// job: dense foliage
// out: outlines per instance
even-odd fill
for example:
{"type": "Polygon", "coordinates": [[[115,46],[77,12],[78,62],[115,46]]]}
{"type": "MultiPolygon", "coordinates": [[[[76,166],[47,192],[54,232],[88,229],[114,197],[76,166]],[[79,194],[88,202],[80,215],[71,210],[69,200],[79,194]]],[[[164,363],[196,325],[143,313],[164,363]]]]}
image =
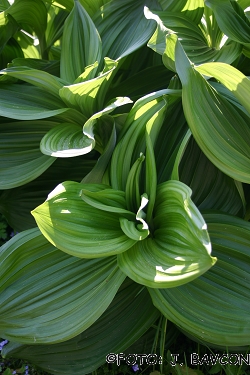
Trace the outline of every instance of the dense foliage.
{"type": "Polygon", "coordinates": [[[4,355],[24,358],[55,374],[87,374],[104,362],[108,353],[119,353],[147,343],[146,350],[161,350],[177,328],[196,341],[212,347],[245,350],[250,343],[250,207],[250,103],[249,99],[250,25],[247,0],[135,0],[15,0],[12,5],[6,0],[0,0],[0,210],[12,228],[19,233],[1,247],[0,312],[0,336],[10,342],[2,348],[4,355]],[[173,323],[171,330],[166,332],[166,321],[173,323]],[[159,345],[152,339],[159,335],[159,345]]]}

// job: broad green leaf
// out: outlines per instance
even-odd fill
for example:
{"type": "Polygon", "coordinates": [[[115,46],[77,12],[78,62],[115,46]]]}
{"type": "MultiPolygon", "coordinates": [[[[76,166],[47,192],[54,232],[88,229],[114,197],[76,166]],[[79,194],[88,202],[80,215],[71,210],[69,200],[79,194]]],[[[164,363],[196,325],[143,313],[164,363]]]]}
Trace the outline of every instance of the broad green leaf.
{"type": "Polygon", "coordinates": [[[15,84],[11,84],[7,85],[0,85],[0,116],[21,120],[31,120],[40,119],[57,115],[63,113],[69,109],[65,108],[63,103],[60,99],[56,99],[55,96],[37,87],[15,84]]]}
{"type": "Polygon", "coordinates": [[[0,293],[1,307],[0,330],[1,336],[15,342],[31,344],[60,342],[71,338],[84,331],[96,321],[109,306],[125,277],[117,267],[116,258],[112,257],[104,259],[88,260],[79,259],[68,255],[60,251],[50,244],[40,232],[37,227],[19,234],[2,246],[0,259],[2,272],[1,276],[0,293]]]}
{"type": "Polygon", "coordinates": [[[52,5],[48,8],[47,26],[45,35],[46,39],[46,51],[44,51],[44,53],[48,54],[51,47],[61,38],[63,31],[64,23],[68,15],[68,12],[62,9],[56,7],[52,5]]]}
{"type": "Polygon", "coordinates": [[[15,33],[18,30],[19,26],[15,20],[12,16],[7,14],[7,15],[3,12],[1,12],[0,15],[0,54],[8,41],[15,33]]]}
{"type": "MultiPolygon", "coordinates": [[[[153,92],[166,88],[173,75],[173,73],[169,71],[161,64],[161,65],[152,66],[144,69],[134,74],[124,81],[123,81],[116,86],[109,89],[108,95],[113,98],[119,95],[124,96],[129,93],[129,97],[134,101],[138,100],[140,97],[145,96],[153,92]]],[[[180,95],[181,97],[181,90],[180,95]]]]}
{"type": "MultiPolygon", "coordinates": [[[[85,67],[92,64],[96,61],[100,62],[102,50],[100,37],[96,28],[92,20],[79,1],[75,0],[74,3],[74,7],[67,19],[64,25],[61,58],[61,78],[62,78],[71,83],[84,71],[85,67]]],[[[93,79],[95,70],[93,73],[93,79]]]]}
{"type": "Polygon", "coordinates": [[[175,90],[162,90],[155,93],[152,93],[140,99],[135,103],[128,116],[120,135],[120,141],[117,145],[114,151],[111,162],[111,171],[110,175],[112,187],[119,190],[125,190],[127,180],[131,167],[141,154],[145,154],[146,145],[145,140],[146,125],[150,129],[152,129],[150,135],[154,143],[163,122],[167,104],[166,100],[164,99],[166,94],[171,94],[175,90]]]}
{"type": "Polygon", "coordinates": [[[238,5],[236,1],[224,0],[217,1],[213,0],[205,0],[205,4],[212,9],[215,15],[218,24],[220,28],[227,36],[233,40],[243,44],[250,45],[250,23],[244,13],[243,9],[238,5]]]}
{"type": "Polygon", "coordinates": [[[62,123],[53,128],[48,132],[46,134],[41,141],[40,148],[42,153],[46,155],[65,158],[69,157],[73,157],[81,155],[88,153],[92,150],[92,143],[90,139],[83,134],[81,126],[79,125],[67,123],[62,123]]]}
{"type": "Polygon", "coordinates": [[[173,13],[158,11],[150,12],[148,9],[145,14],[147,18],[154,19],[157,23],[157,28],[148,43],[148,46],[158,53],[163,55],[163,63],[170,70],[175,71],[174,60],[175,53],[174,39],[170,38],[165,39],[167,35],[174,33],[177,35],[187,55],[192,62],[196,64],[199,64],[211,61],[220,61],[231,64],[233,62],[241,55],[242,47],[239,43],[229,40],[221,46],[220,45],[223,35],[222,32],[216,46],[212,44],[211,38],[209,34],[209,30],[203,26],[203,31],[196,23],[179,13],[173,13]]]}
{"type": "MultiPolygon", "coordinates": [[[[49,193],[63,180],[70,180],[80,182],[84,176],[88,174],[93,168],[95,166],[96,160],[86,160],[86,158],[80,157],[75,157],[77,158],[58,159],[43,173],[37,178],[16,188],[7,189],[0,192],[0,211],[5,217],[12,228],[19,232],[35,227],[36,223],[30,212],[38,206],[43,203],[49,193]]],[[[11,177],[14,177],[12,173],[11,177]]]]}
{"type": "Polygon", "coordinates": [[[89,14],[91,18],[99,11],[102,6],[110,1],[111,0],[94,0],[96,1],[88,0],[79,0],[79,1],[88,13],[89,14]]]}
{"type": "Polygon", "coordinates": [[[1,12],[7,9],[10,5],[11,4],[7,1],[9,0],[1,0],[0,3],[0,10],[1,12]]]}
{"type": "MultiPolygon", "coordinates": [[[[112,121],[112,129],[110,132],[106,125],[105,128],[105,135],[109,135],[109,137],[106,141],[106,137],[102,137],[103,148],[102,153],[98,159],[95,165],[89,173],[83,178],[81,182],[84,183],[104,183],[103,178],[108,167],[109,162],[116,144],[116,134],[115,123],[113,118],[109,117],[109,120],[112,121]]],[[[109,185],[109,182],[106,183],[109,185]]]]}
{"type": "Polygon", "coordinates": [[[146,44],[154,30],[154,23],[144,17],[143,9],[146,4],[150,2],[152,7],[159,7],[156,1],[128,0],[113,0],[104,5],[99,12],[93,18],[102,40],[103,46],[102,56],[103,58],[107,56],[112,59],[117,60],[130,54],[142,46],[146,44]]]}
{"type": "Polygon", "coordinates": [[[169,12],[169,13],[178,12],[182,14],[185,18],[190,19],[193,21],[198,24],[203,14],[204,6],[204,1],[202,0],[177,0],[179,1],[171,0],[159,0],[159,2],[163,10],[169,12]]]}
{"type": "MultiPolygon", "coordinates": [[[[23,358],[53,374],[72,375],[72,373],[81,375],[88,374],[96,369],[101,365],[105,363],[106,356],[110,353],[122,353],[134,343],[138,350],[137,339],[155,322],[159,315],[158,311],[153,306],[147,290],[127,279],[121,286],[110,305],[98,320],[89,328],[79,335],[68,341],[62,343],[51,345],[22,345],[14,343],[10,343],[4,347],[3,355],[18,358],[23,358]]],[[[144,348],[144,345],[148,343],[148,334],[146,337],[142,337],[140,348],[144,348]]],[[[168,327],[169,333],[176,336],[176,331],[168,327]]],[[[128,353],[140,353],[145,351],[136,351],[132,350],[128,353]]],[[[155,335],[155,329],[152,329],[152,334],[155,335]]]]}
{"type": "Polygon", "coordinates": [[[118,255],[118,264],[122,271],[133,280],[150,288],[170,288],[190,282],[205,272],[216,262],[216,258],[211,257],[211,243],[206,228],[206,224],[203,218],[191,199],[191,189],[179,181],[169,181],[158,186],[154,211],[153,223],[149,228],[151,233],[151,237],[137,243],[127,251],[118,255]]]}
{"type": "Polygon", "coordinates": [[[226,213],[234,215],[244,212],[245,206],[244,198],[241,197],[240,189],[242,189],[241,183],[237,183],[231,178],[223,173],[213,164],[209,160],[200,149],[195,141],[191,138],[179,166],[180,181],[181,181],[188,185],[192,190],[192,199],[196,205],[200,210],[210,209],[223,211],[226,213]]]}
{"type": "Polygon", "coordinates": [[[106,92],[109,86],[109,81],[117,65],[116,62],[106,58],[106,64],[111,68],[99,76],[90,80],[66,86],[60,89],[59,94],[62,99],[68,106],[79,110],[87,117],[91,116],[102,109],[104,105],[105,97],[106,92]]]}
{"type": "Polygon", "coordinates": [[[13,122],[0,124],[0,132],[1,136],[0,141],[0,189],[10,189],[27,183],[33,180],[43,173],[56,159],[45,156],[40,152],[39,147],[40,141],[44,134],[56,124],[51,121],[34,121],[28,122],[24,121],[22,122],[13,122]]]}
{"type": "Polygon", "coordinates": [[[198,72],[206,76],[214,77],[216,79],[226,87],[236,98],[248,112],[250,117],[250,104],[247,98],[250,90],[250,80],[243,74],[237,69],[227,64],[220,63],[210,63],[204,64],[196,68],[198,72]]]}
{"type": "Polygon", "coordinates": [[[208,343],[228,347],[249,345],[249,335],[250,331],[249,310],[250,292],[249,288],[250,282],[249,270],[250,262],[249,254],[250,238],[250,223],[235,217],[214,212],[204,214],[204,218],[208,224],[208,231],[210,235],[213,248],[213,252],[218,258],[217,264],[199,278],[185,285],[172,289],[149,289],[154,304],[167,318],[178,326],[184,331],[200,340],[204,340],[208,343]]]}
{"type": "Polygon", "coordinates": [[[15,0],[13,4],[5,11],[5,14],[9,14],[15,19],[17,23],[22,24],[27,24],[32,27],[38,38],[41,44],[43,39],[45,31],[47,24],[47,10],[45,5],[42,0],[15,0]]]}
{"type": "MultiPolygon", "coordinates": [[[[128,104],[132,103],[132,102],[129,98],[125,97],[117,97],[116,99],[112,101],[109,105],[100,111],[91,116],[86,122],[83,127],[83,131],[84,135],[88,137],[93,143],[93,148],[95,145],[97,149],[101,152],[103,151],[103,139],[105,139],[108,131],[108,128],[104,129],[98,129],[97,125],[99,120],[99,125],[100,127],[105,126],[105,120],[109,123],[110,117],[106,116],[112,112],[119,107],[128,104]],[[95,135],[98,135],[98,132],[101,137],[100,141],[95,142],[95,135]]],[[[108,127],[109,125],[110,124],[106,124],[108,127]]]]}
{"type": "MultiPolygon", "coordinates": [[[[177,156],[184,138],[187,135],[188,127],[183,113],[182,104],[179,97],[177,101],[168,106],[165,117],[164,123],[159,133],[158,138],[155,145],[155,154],[158,183],[161,183],[170,180],[176,161],[177,156]]],[[[169,86],[174,82],[172,80],[169,86]]],[[[176,81],[177,77],[173,80],[176,81]]]]}
{"type": "Polygon", "coordinates": [[[68,83],[44,71],[38,70],[23,66],[22,68],[17,67],[13,67],[2,70],[0,73],[1,74],[13,77],[24,81],[45,90],[53,95],[57,98],[60,98],[59,94],[59,90],[68,83]]]}
{"type": "MultiPolygon", "coordinates": [[[[125,251],[133,245],[135,241],[127,237],[120,228],[119,213],[101,210],[85,202],[81,197],[82,191],[100,192],[110,188],[106,185],[90,184],[82,184],[68,181],[57,186],[49,195],[46,201],[41,205],[32,211],[38,226],[46,238],[55,246],[71,255],[83,258],[96,258],[114,255],[119,253],[125,251]]],[[[112,197],[115,201],[118,195],[120,197],[121,192],[112,191],[112,197]]],[[[125,198],[122,210],[126,209],[125,198]]],[[[129,212],[131,218],[135,217],[135,214],[129,212]]]]}
{"type": "Polygon", "coordinates": [[[19,67],[20,70],[22,66],[23,67],[28,67],[32,69],[41,70],[39,71],[44,71],[50,74],[58,77],[60,73],[60,62],[58,61],[50,61],[42,59],[30,58],[15,58],[12,62],[8,64],[8,68],[19,67]]]}
{"type": "MultiPolygon", "coordinates": [[[[6,44],[2,51],[0,55],[0,69],[6,68],[6,67],[9,63],[11,61],[16,58],[21,58],[24,56],[21,48],[18,42],[13,38],[11,38],[6,44]]],[[[12,82],[16,80],[10,77],[0,77],[0,81],[8,81],[12,82]]]]}
{"type": "MultiPolygon", "coordinates": [[[[243,182],[250,182],[249,156],[249,149],[248,134],[250,135],[250,126],[249,118],[242,114],[212,87],[193,66],[186,56],[180,43],[176,40],[176,52],[175,61],[178,74],[182,82],[182,97],[184,113],[189,126],[196,141],[205,154],[220,170],[236,180],[243,182]]],[[[239,89],[238,95],[242,99],[242,90],[246,89],[243,83],[243,88],[239,89]]],[[[229,81],[233,86],[234,82],[230,79],[229,81]]]]}
{"type": "Polygon", "coordinates": [[[39,45],[34,45],[34,38],[32,35],[28,34],[27,34],[25,30],[19,30],[14,36],[20,47],[22,48],[23,54],[25,58],[40,59],[41,57],[41,55],[39,45]]]}

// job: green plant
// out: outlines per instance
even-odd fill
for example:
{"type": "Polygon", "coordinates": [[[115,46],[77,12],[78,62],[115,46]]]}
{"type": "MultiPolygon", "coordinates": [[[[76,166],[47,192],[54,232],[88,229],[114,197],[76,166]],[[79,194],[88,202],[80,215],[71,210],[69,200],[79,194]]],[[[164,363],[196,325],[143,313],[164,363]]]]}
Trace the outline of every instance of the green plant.
{"type": "MultiPolygon", "coordinates": [[[[5,48],[12,51],[7,68],[2,65],[0,82],[1,180],[0,208],[11,226],[20,233],[1,247],[0,334],[11,342],[3,349],[3,354],[27,359],[52,373],[87,374],[105,362],[106,354],[123,352],[135,343],[157,323],[169,320],[195,340],[213,347],[245,347],[249,345],[249,249],[250,239],[249,208],[249,112],[249,47],[250,25],[246,11],[247,1],[159,0],[150,1],[114,0],[109,1],[69,0],[53,1],[16,0],[11,7],[7,1],[1,1],[2,59],[6,61],[5,48]],[[33,38],[40,43],[34,46],[33,38]]],[[[156,353],[164,353],[165,325],[153,332],[159,339],[154,347],[156,353]]]]}

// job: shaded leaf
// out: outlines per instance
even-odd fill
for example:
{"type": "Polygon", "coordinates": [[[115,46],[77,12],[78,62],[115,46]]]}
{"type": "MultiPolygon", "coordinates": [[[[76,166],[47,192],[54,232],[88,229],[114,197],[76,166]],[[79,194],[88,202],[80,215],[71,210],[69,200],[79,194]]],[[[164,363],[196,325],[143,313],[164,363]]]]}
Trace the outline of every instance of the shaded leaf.
{"type": "Polygon", "coordinates": [[[21,120],[32,120],[41,119],[57,115],[63,113],[68,110],[68,108],[64,108],[64,104],[60,99],[56,99],[55,96],[37,87],[28,86],[16,84],[10,84],[8,85],[1,85],[0,90],[0,116],[21,120]]]}
{"type": "MultiPolygon", "coordinates": [[[[149,296],[147,290],[127,279],[121,286],[111,304],[98,320],[89,328],[79,335],[68,341],[59,344],[49,345],[35,345],[30,346],[10,343],[4,347],[4,355],[19,358],[24,358],[54,374],[58,373],[68,375],[76,374],[83,375],[93,371],[105,362],[106,355],[110,353],[122,353],[144,333],[155,321],[159,315],[158,311],[153,306],[149,296]]],[[[128,353],[136,353],[134,350],[128,353]]]]}
{"type": "Polygon", "coordinates": [[[19,26],[15,20],[12,16],[7,14],[7,15],[3,12],[1,12],[0,15],[0,54],[8,41],[15,33],[18,30],[19,26]]]}
{"type": "Polygon", "coordinates": [[[0,333],[9,340],[31,344],[60,342],[72,338],[92,325],[108,307],[125,277],[119,270],[116,263],[116,258],[112,257],[106,259],[84,260],[70,256],[58,250],[47,241],[37,228],[20,233],[2,247],[0,259],[2,268],[0,293],[1,305],[0,333]]]}
{"type": "Polygon", "coordinates": [[[15,19],[17,23],[22,24],[27,24],[32,27],[40,41],[41,41],[44,35],[47,24],[47,10],[45,5],[42,0],[15,0],[13,4],[5,11],[5,14],[9,14],[15,19]]]}
{"type": "MultiPolygon", "coordinates": [[[[92,170],[97,160],[87,160],[82,157],[76,157],[76,159],[56,159],[52,165],[43,173],[37,178],[19,187],[5,190],[0,192],[0,210],[4,215],[11,227],[18,232],[35,227],[36,223],[30,212],[38,206],[43,203],[49,193],[63,180],[71,180],[80,182],[82,178],[92,170]]],[[[12,178],[15,177],[12,173],[12,178]]]]}
{"type": "Polygon", "coordinates": [[[0,158],[1,162],[0,167],[0,189],[10,189],[27,183],[33,180],[43,173],[56,159],[45,156],[39,151],[39,143],[44,134],[56,124],[50,121],[42,121],[24,122],[13,122],[0,124],[0,131],[1,135],[0,142],[0,158]]]}
{"type": "Polygon", "coordinates": [[[218,259],[217,263],[203,275],[188,284],[172,289],[149,289],[154,304],[166,317],[177,325],[184,331],[200,340],[204,340],[208,343],[228,347],[249,345],[249,333],[250,329],[249,314],[250,289],[249,270],[250,260],[249,256],[250,236],[250,223],[235,217],[214,212],[208,212],[203,216],[208,224],[208,231],[211,238],[214,254],[218,259]]]}
{"type": "MultiPolygon", "coordinates": [[[[146,5],[144,0],[137,0],[136,2],[132,0],[113,0],[104,5],[100,11],[100,13],[95,14],[94,21],[102,39],[103,47],[102,56],[103,58],[107,56],[112,59],[117,60],[130,54],[142,46],[147,42],[154,30],[154,24],[152,21],[145,19],[143,11],[144,5],[146,5]]],[[[154,6],[159,7],[156,1],[150,1],[151,5],[154,6]]]]}

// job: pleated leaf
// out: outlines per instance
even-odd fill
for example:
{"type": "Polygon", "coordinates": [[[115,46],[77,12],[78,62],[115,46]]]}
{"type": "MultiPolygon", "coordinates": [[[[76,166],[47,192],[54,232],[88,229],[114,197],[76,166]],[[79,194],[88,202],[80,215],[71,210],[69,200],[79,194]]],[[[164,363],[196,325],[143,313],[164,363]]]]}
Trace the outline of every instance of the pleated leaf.
{"type": "Polygon", "coordinates": [[[32,27],[36,34],[39,39],[43,38],[47,24],[47,10],[45,5],[42,0],[15,0],[13,4],[5,12],[5,14],[9,14],[20,24],[26,24],[32,27]]]}
{"type": "Polygon", "coordinates": [[[202,0],[195,0],[195,2],[192,0],[181,0],[177,1],[173,0],[159,0],[159,2],[163,10],[169,12],[173,13],[175,12],[179,12],[187,18],[192,20],[193,21],[197,24],[199,23],[203,14],[204,8],[204,1],[202,0]]]}
{"type": "Polygon", "coordinates": [[[31,344],[60,342],[72,338],[92,325],[109,306],[125,277],[118,268],[114,257],[94,260],[83,260],[68,255],[58,250],[47,241],[37,228],[20,233],[3,246],[2,245],[0,258],[2,271],[1,276],[0,293],[1,305],[0,332],[1,336],[15,342],[31,344]]]}
{"type": "Polygon", "coordinates": [[[203,275],[190,283],[173,289],[149,289],[154,304],[166,317],[177,325],[184,331],[200,340],[204,340],[208,343],[228,347],[249,345],[250,323],[249,317],[250,285],[250,275],[249,271],[250,263],[249,251],[250,241],[250,224],[243,220],[235,217],[214,212],[204,214],[204,218],[208,224],[208,230],[210,235],[214,253],[218,259],[216,265],[203,275]]]}
{"type": "Polygon", "coordinates": [[[60,98],[59,91],[67,82],[63,82],[61,79],[46,72],[39,70],[29,68],[29,67],[24,66],[20,68],[18,67],[13,67],[2,70],[0,73],[9,76],[19,79],[45,90],[53,95],[57,98],[60,98]]]}
{"type": "Polygon", "coordinates": [[[215,78],[221,83],[235,96],[238,101],[248,112],[250,117],[250,105],[249,101],[247,97],[249,93],[250,89],[250,79],[243,74],[237,69],[227,64],[216,62],[218,63],[211,63],[203,64],[195,69],[205,76],[210,76],[215,78]]]}
{"type": "Polygon", "coordinates": [[[37,178],[19,187],[3,190],[0,193],[0,211],[5,217],[11,227],[18,232],[35,227],[36,223],[30,212],[38,206],[43,203],[49,193],[63,180],[70,180],[80,182],[84,176],[88,174],[95,167],[96,160],[87,160],[82,157],[73,158],[59,158],[43,173],[37,178]]]}
{"type": "Polygon", "coordinates": [[[112,187],[119,190],[125,190],[128,177],[133,164],[140,157],[141,153],[145,154],[146,145],[145,138],[146,126],[153,129],[152,134],[154,141],[158,132],[162,125],[167,105],[167,103],[164,96],[173,92],[172,90],[162,90],[155,93],[152,93],[140,99],[135,103],[128,116],[120,134],[120,141],[114,150],[111,162],[111,171],[110,175],[112,187]]]}
{"type": "Polygon", "coordinates": [[[192,62],[196,64],[199,64],[211,61],[221,61],[230,64],[235,61],[242,51],[242,46],[237,42],[231,40],[216,48],[211,44],[210,40],[211,38],[206,29],[202,32],[201,28],[197,24],[181,13],[173,13],[158,11],[150,12],[148,9],[145,14],[147,18],[154,19],[157,23],[157,28],[148,43],[148,46],[158,53],[163,55],[163,64],[169,69],[175,71],[174,62],[174,42],[171,38],[166,40],[166,36],[170,33],[176,33],[187,55],[192,62]]]}
{"type": "MultiPolygon", "coordinates": [[[[32,211],[38,226],[46,238],[55,246],[71,255],[83,258],[96,258],[113,255],[125,251],[133,245],[136,241],[129,238],[124,234],[120,227],[119,217],[122,213],[108,210],[103,210],[87,203],[81,197],[82,192],[86,194],[85,190],[92,192],[103,192],[109,187],[105,185],[91,184],[82,184],[68,181],[57,186],[49,195],[46,201],[41,205],[32,211]]],[[[123,214],[126,209],[125,198],[120,199],[122,192],[117,192],[112,190],[112,199],[116,201],[123,214]]],[[[128,212],[130,218],[134,218],[135,214],[128,212]]]]}
{"type": "Polygon", "coordinates": [[[116,62],[106,58],[106,65],[107,69],[99,76],[90,80],[63,87],[60,89],[59,94],[62,99],[69,107],[74,108],[81,111],[86,117],[90,117],[96,112],[100,111],[104,105],[105,95],[107,90],[109,86],[108,82],[111,77],[113,72],[117,65],[116,62]]]}
{"type": "MultiPolygon", "coordinates": [[[[23,345],[10,343],[4,347],[3,355],[12,357],[25,359],[49,372],[53,374],[63,374],[68,375],[77,374],[81,375],[88,374],[96,369],[101,365],[105,363],[106,357],[109,353],[122,353],[136,341],[155,321],[158,317],[159,313],[152,303],[147,290],[127,279],[124,281],[110,305],[100,318],[89,328],[79,335],[68,341],[59,344],[49,345],[23,345]]],[[[142,337],[141,347],[144,347],[148,339],[142,337]]],[[[141,353],[132,350],[128,353],[141,353]]]]}
{"type": "Polygon", "coordinates": [[[61,78],[71,83],[84,71],[85,67],[101,60],[101,42],[99,34],[92,20],[79,1],[75,0],[73,9],[65,22],[64,27],[62,43],[61,60],[61,78]]]}
{"type": "Polygon", "coordinates": [[[53,127],[55,123],[51,121],[36,121],[28,122],[24,121],[22,122],[13,122],[0,124],[0,176],[0,189],[9,189],[26,184],[41,175],[47,168],[53,164],[56,158],[51,158],[42,154],[39,149],[40,142],[45,133],[53,127]]]}
{"type": "Polygon", "coordinates": [[[9,39],[15,34],[15,32],[18,30],[19,26],[15,20],[12,16],[7,14],[7,15],[3,12],[1,12],[0,15],[0,51],[1,53],[9,39]]]}
{"type": "Polygon", "coordinates": [[[81,126],[74,124],[64,123],[58,125],[52,129],[45,135],[41,141],[40,146],[41,152],[46,155],[65,158],[69,157],[73,157],[86,154],[90,152],[93,148],[91,140],[83,134],[81,126]]]}
{"type": "MultiPolygon", "coordinates": [[[[183,87],[182,92],[183,108],[186,119],[195,139],[202,150],[209,159],[221,170],[233,178],[242,182],[250,182],[249,155],[250,148],[248,140],[250,133],[250,123],[249,118],[240,113],[235,107],[214,89],[192,65],[186,56],[181,45],[176,39],[176,49],[175,62],[178,74],[182,82],[183,87]]],[[[248,88],[248,81],[246,77],[246,82],[239,86],[238,94],[241,99],[243,95],[242,91],[246,91],[245,84],[248,88]]],[[[235,80],[231,81],[229,78],[230,85],[235,87],[235,80]]],[[[173,34],[170,38],[176,38],[173,34]]]]}
{"type": "Polygon", "coordinates": [[[196,278],[205,272],[216,262],[216,258],[211,257],[211,243],[206,228],[206,223],[198,210],[190,198],[191,194],[190,188],[178,181],[169,181],[158,186],[154,211],[153,230],[151,237],[137,243],[126,252],[118,255],[118,265],[125,274],[135,281],[151,288],[170,288],[187,283],[196,278]]]}
{"type": "Polygon", "coordinates": [[[200,210],[209,209],[219,210],[229,214],[236,215],[240,212],[242,212],[245,206],[244,195],[240,193],[243,189],[241,183],[237,183],[231,178],[223,173],[212,163],[209,160],[200,149],[192,137],[189,143],[184,154],[179,167],[180,171],[180,180],[190,187],[192,190],[192,199],[196,205],[200,210]]]}
{"type": "Polygon", "coordinates": [[[214,13],[218,24],[221,30],[231,39],[243,44],[250,45],[250,23],[245,15],[243,9],[235,1],[225,0],[221,0],[218,2],[214,0],[205,0],[206,6],[210,7],[214,13]]]}
{"type": "Polygon", "coordinates": [[[32,120],[41,119],[61,114],[69,110],[65,108],[64,103],[60,99],[56,99],[55,96],[37,87],[28,86],[16,84],[9,84],[7,85],[1,85],[0,90],[0,116],[7,117],[12,119],[23,120],[32,120]]]}
{"type": "Polygon", "coordinates": [[[104,5],[100,12],[95,15],[94,21],[102,39],[103,46],[102,57],[108,57],[112,59],[117,60],[130,54],[141,47],[146,44],[153,32],[155,27],[153,22],[144,17],[143,9],[147,2],[151,4],[150,6],[160,8],[156,1],[147,1],[137,0],[136,2],[132,0],[113,0],[104,5]]]}

